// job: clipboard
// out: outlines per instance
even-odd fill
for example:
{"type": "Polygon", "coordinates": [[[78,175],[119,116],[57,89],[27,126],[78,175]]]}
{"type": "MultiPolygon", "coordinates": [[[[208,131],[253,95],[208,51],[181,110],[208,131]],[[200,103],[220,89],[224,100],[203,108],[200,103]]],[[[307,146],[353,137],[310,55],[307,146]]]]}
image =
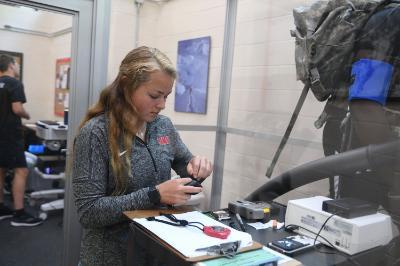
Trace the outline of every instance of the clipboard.
{"type": "MultiPolygon", "coordinates": [[[[125,216],[132,220],[131,226],[137,234],[137,238],[144,242],[148,241],[152,242],[156,245],[166,250],[174,256],[176,256],[180,260],[190,264],[215,258],[222,257],[222,255],[205,255],[193,257],[186,257],[172,246],[152,232],[140,224],[131,219],[138,218],[145,218],[153,216],[157,216],[168,213],[169,214],[174,214],[186,212],[191,209],[170,209],[166,210],[162,209],[163,210],[139,210],[127,212],[124,212],[125,216]]],[[[260,249],[264,246],[259,243],[254,241],[253,241],[252,245],[239,249],[238,253],[240,253],[252,250],[260,249]]]]}
{"type": "Polygon", "coordinates": [[[186,206],[178,206],[180,207],[161,209],[140,210],[126,211],[122,213],[130,220],[132,220],[135,218],[145,218],[153,216],[158,216],[164,214],[177,214],[192,211],[194,210],[190,207],[186,206]]]}

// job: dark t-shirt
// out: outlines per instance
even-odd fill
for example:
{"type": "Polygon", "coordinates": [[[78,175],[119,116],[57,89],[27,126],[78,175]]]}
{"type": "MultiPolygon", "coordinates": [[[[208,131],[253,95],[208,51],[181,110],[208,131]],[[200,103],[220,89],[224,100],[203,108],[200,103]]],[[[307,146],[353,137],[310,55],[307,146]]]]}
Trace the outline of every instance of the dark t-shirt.
{"type": "Polygon", "coordinates": [[[12,102],[18,102],[25,103],[26,101],[23,84],[18,80],[14,78],[7,76],[2,76],[0,79],[0,141],[7,141],[13,139],[22,139],[22,127],[21,118],[15,114],[12,110],[12,102]]]}

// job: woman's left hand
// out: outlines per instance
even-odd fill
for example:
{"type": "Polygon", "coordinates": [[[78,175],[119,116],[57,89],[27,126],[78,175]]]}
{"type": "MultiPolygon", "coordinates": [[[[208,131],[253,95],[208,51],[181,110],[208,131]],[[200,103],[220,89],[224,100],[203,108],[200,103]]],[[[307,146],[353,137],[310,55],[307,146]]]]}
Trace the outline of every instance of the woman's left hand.
{"type": "Polygon", "coordinates": [[[204,179],[208,177],[211,174],[213,170],[213,166],[210,160],[203,156],[194,156],[190,161],[187,166],[187,172],[192,176],[197,179],[204,179]]]}

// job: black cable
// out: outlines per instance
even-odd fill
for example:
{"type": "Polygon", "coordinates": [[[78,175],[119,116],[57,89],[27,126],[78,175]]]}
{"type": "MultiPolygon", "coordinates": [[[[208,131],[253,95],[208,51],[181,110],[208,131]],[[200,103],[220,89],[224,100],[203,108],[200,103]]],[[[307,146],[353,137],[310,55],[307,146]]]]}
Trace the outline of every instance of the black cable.
{"type": "Polygon", "coordinates": [[[316,235],[314,239],[314,241],[313,245],[315,246],[317,239],[320,235],[321,231],[322,231],[326,224],[331,218],[337,214],[338,213],[334,213],[330,215],[324,222],[316,235]]]}
{"type": "MultiPolygon", "coordinates": [[[[313,242],[314,248],[317,252],[318,252],[326,254],[338,254],[343,256],[351,262],[356,265],[359,265],[359,263],[355,261],[351,258],[351,256],[336,252],[329,252],[320,250],[315,244],[316,244],[316,240],[320,237],[322,238],[322,236],[320,236],[321,231],[322,231],[326,224],[331,218],[339,213],[339,212],[335,213],[334,213],[329,216],[322,225],[320,229],[316,235],[314,239],[314,244],[313,242]]],[[[335,250],[340,252],[336,247],[331,244],[332,248],[336,249],[335,250]]]]}
{"type": "MultiPolygon", "coordinates": [[[[292,224],[288,224],[290,225],[285,226],[285,231],[286,229],[292,231],[296,229],[290,229],[290,227],[297,227],[305,230],[315,235],[316,235],[316,233],[304,227],[298,225],[292,224]]],[[[320,238],[324,240],[334,249],[335,249],[337,248],[324,237],[323,236],[319,236],[320,238]]],[[[335,254],[337,253],[333,253],[331,254],[335,254]]]]}
{"type": "MultiPolygon", "coordinates": [[[[314,240],[314,248],[317,252],[325,254],[337,255],[341,256],[345,258],[355,265],[359,266],[360,264],[354,260],[351,256],[344,253],[338,249],[329,241],[324,237],[320,235],[319,234],[321,230],[318,232],[318,235],[313,231],[306,228],[305,227],[293,224],[288,224],[290,225],[285,226],[285,229],[292,231],[295,229],[291,229],[291,227],[295,227],[300,228],[307,231],[307,232],[311,233],[324,240],[330,247],[336,251],[337,252],[333,252],[323,251],[317,248],[317,247],[314,240]]],[[[322,227],[320,228],[323,228],[326,223],[329,219],[335,215],[336,214],[332,214],[331,216],[327,218],[322,227]]]]}
{"type": "Polygon", "coordinates": [[[196,228],[202,231],[205,231],[203,229],[197,226],[190,223],[186,226],[191,226],[196,228]]]}
{"type": "Polygon", "coordinates": [[[203,224],[200,222],[188,222],[187,220],[183,220],[177,219],[174,215],[170,214],[164,214],[162,215],[172,221],[172,222],[167,221],[155,218],[156,217],[148,217],[147,220],[150,221],[155,221],[170,225],[175,226],[180,226],[184,227],[185,226],[189,226],[194,227],[202,231],[204,231],[203,229],[196,225],[194,224],[200,224],[204,229],[204,224],[203,224]]]}
{"type": "Polygon", "coordinates": [[[177,218],[172,214],[163,214],[163,216],[164,216],[176,223],[177,223],[184,226],[194,224],[199,224],[204,227],[204,224],[200,222],[189,222],[186,220],[181,220],[177,218]]]}

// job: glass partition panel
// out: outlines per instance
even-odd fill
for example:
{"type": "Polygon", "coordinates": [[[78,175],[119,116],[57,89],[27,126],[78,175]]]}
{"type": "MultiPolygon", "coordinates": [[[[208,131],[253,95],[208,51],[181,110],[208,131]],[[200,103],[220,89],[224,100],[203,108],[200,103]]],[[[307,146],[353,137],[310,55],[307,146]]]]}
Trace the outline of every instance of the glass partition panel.
{"type": "MultiPolygon", "coordinates": [[[[290,30],[294,28],[292,12],[293,8],[302,4],[307,4],[309,1],[286,1],[238,0],[237,15],[235,38],[235,44],[229,110],[228,127],[232,129],[229,133],[227,142],[224,172],[224,182],[231,182],[241,184],[246,184],[245,188],[239,185],[239,189],[223,193],[223,201],[227,202],[236,198],[245,196],[269,180],[265,175],[287,126],[303,88],[303,84],[296,80],[296,70],[294,58],[294,39],[290,34],[290,30]],[[234,161],[241,161],[240,165],[234,161]]],[[[273,178],[294,167],[323,156],[322,141],[322,130],[317,130],[313,124],[325,106],[309,94],[298,118],[288,142],[283,150],[272,175],[273,178]]],[[[326,181],[310,189],[304,188],[299,193],[304,195],[312,191],[327,195],[326,181]]]]}
{"type": "MultiPolygon", "coordinates": [[[[399,131],[398,98],[399,80],[395,60],[399,56],[394,44],[399,37],[398,31],[384,31],[384,27],[395,23],[397,8],[389,8],[375,13],[366,23],[356,37],[352,38],[351,28],[345,34],[334,25],[321,25],[319,34],[323,36],[314,46],[314,68],[309,68],[306,73],[316,80],[307,96],[285,147],[270,178],[281,178],[284,172],[290,189],[296,188],[309,172],[310,181],[323,180],[294,190],[302,195],[315,194],[334,197],[355,197],[378,203],[390,211],[398,212],[395,195],[400,195],[400,187],[397,175],[397,152],[399,131]],[[321,99],[322,88],[315,85],[320,82],[328,88],[328,93],[321,99]],[[327,49],[331,53],[319,60],[327,49]],[[369,149],[353,150],[375,144],[369,149]],[[315,72],[315,68],[320,75],[319,79],[315,72]],[[318,123],[324,127],[318,128],[318,123]]],[[[238,0],[234,55],[229,110],[228,135],[224,168],[224,188],[222,201],[226,203],[239,197],[244,197],[270,180],[265,175],[288,125],[304,86],[302,82],[296,80],[302,73],[296,71],[295,50],[309,44],[291,36],[290,30],[296,29],[293,13],[295,7],[310,5],[312,1],[300,0],[282,1],[238,0]],[[236,185],[227,189],[227,182],[236,185]]],[[[297,37],[301,37],[302,31],[301,24],[297,24],[297,37]]],[[[283,197],[284,202],[291,197],[283,197]]],[[[313,13],[314,18],[319,14],[313,13]]]]}

